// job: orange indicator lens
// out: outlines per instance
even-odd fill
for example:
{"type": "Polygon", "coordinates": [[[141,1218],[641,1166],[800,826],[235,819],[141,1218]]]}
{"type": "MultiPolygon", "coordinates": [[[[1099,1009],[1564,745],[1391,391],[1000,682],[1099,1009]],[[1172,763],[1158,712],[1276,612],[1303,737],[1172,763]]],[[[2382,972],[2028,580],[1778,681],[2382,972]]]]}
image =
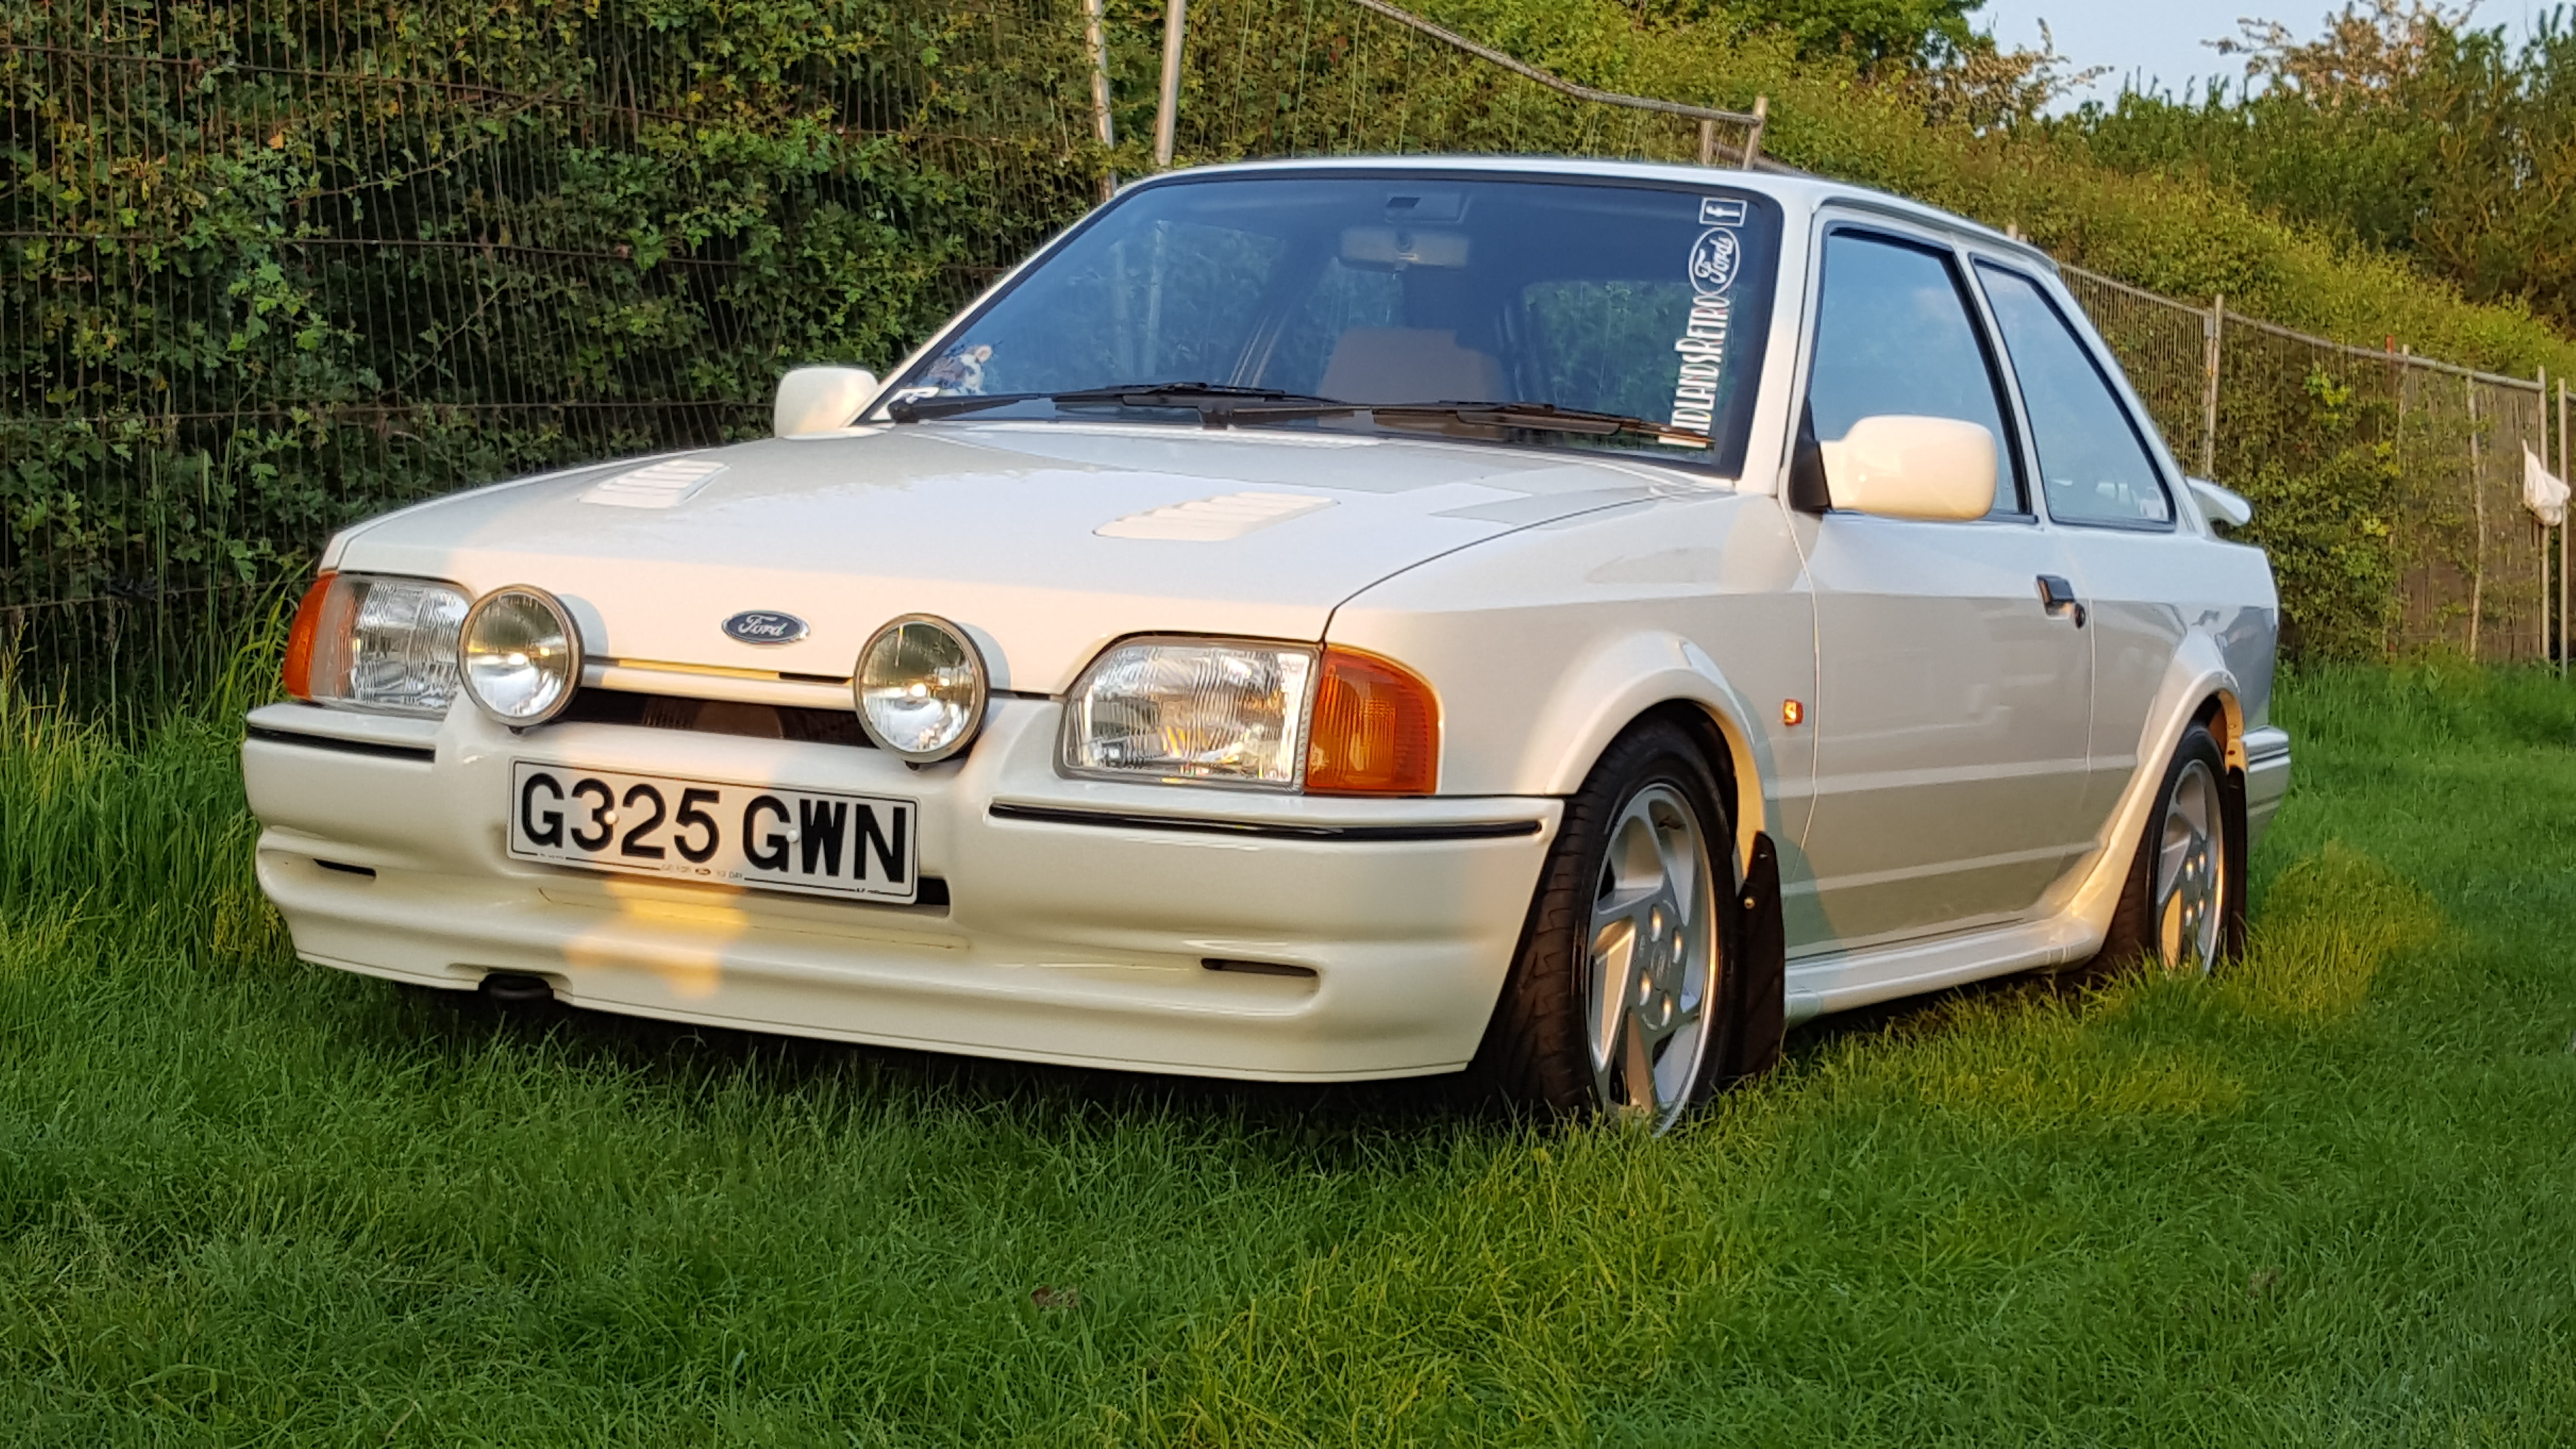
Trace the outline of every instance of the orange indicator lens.
{"type": "Polygon", "coordinates": [[[1323,655],[1320,682],[1308,742],[1305,789],[1309,794],[1428,795],[1436,790],[1439,746],[1438,703],[1428,683],[1393,661],[1351,650],[1329,647],[1323,655]]]}
{"type": "Polygon", "coordinates": [[[282,680],[284,691],[293,699],[310,702],[313,698],[311,683],[312,662],[326,601],[337,575],[326,571],[319,575],[303,596],[292,623],[283,661],[282,680]]]}

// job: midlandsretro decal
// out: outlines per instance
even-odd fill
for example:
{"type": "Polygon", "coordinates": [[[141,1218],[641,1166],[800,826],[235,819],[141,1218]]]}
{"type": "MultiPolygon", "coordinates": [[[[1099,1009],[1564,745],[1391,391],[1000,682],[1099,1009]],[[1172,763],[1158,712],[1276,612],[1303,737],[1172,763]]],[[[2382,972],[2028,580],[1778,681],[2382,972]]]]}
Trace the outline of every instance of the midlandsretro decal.
{"type": "Polygon", "coordinates": [[[1707,437],[1711,429],[1719,382],[1723,374],[1731,308],[1728,293],[1740,267],[1742,247],[1738,229],[1746,219],[1746,203],[1736,199],[1711,197],[1701,200],[1699,220],[1704,229],[1693,243],[1685,264],[1694,295],[1684,334],[1673,346],[1682,355],[1670,418],[1671,427],[1707,437]]]}

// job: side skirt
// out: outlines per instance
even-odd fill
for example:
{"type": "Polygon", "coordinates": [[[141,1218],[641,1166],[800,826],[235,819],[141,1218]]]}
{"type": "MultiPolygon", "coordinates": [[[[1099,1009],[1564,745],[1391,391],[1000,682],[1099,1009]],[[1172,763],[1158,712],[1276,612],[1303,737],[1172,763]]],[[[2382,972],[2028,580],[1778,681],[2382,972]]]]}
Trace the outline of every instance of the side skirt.
{"type": "Polygon", "coordinates": [[[1800,961],[1789,977],[1788,1018],[1792,1025],[1825,1013],[1846,1010],[1988,978],[2083,961],[2101,947],[2101,933],[2069,915],[1850,953],[1833,953],[1800,961]]]}

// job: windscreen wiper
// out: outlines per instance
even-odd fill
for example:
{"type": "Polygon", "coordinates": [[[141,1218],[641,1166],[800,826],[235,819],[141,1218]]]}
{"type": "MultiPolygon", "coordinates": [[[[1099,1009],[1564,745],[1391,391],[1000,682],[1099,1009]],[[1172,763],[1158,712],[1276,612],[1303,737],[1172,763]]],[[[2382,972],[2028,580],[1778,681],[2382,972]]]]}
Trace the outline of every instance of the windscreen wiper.
{"type": "Polygon", "coordinates": [[[1212,429],[1227,428],[1238,417],[1286,420],[1341,415],[1360,411],[1359,406],[1313,395],[1262,387],[1200,382],[1169,382],[1138,386],[1098,388],[1055,394],[1052,399],[1059,407],[1108,404],[1126,408],[1191,408],[1199,413],[1203,426],[1212,429]]]}
{"type": "Polygon", "coordinates": [[[1599,436],[1634,434],[1694,447],[1709,447],[1710,439],[1704,434],[1639,417],[1586,410],[1560,408],[1552,404],[1481,401],[1444,401],[1424,403],[1364,405],[1364,410],[1380,421],[1414,416],[1453,419],[1469,425],[1599,436]]]}
{"type": "Polygon", "coordinates": [[[896,423],[907,423],[953,416],[1007,404],[1044,399],[1047,394],[1031,392],[989,394],[935,394],[897,399],[886,406],[888,415],[896,423]]]}
{"type": "Polygon", "coordinates": [[[896,401],[887,410],[895,422],[909,422],[953,416],[1016,402],[1043,400],[1061,407],[1191,408],[1210,429],[1225,428],[1239,420],[1249,422],[1368,414],[1379,421],[1437,417],[1475,426],[1595,436],[1630,434],[1693,447],[1709,447],[1706,435],[1639,417],[1535,403],[1452,400],[1410,403],[1356,403],[1277,389],[1190,381],[1178,381],[1055,392],[932,396],[896,401]]]}
{"type": "Polygon", "coordinates": [[[898,423],[954,416],[1017,402],[1044,400],[1060,407],[1111,405],[1132,408],[1189,408],[1198,411],[1208,427],[1223,427],[1248,404],[1263,417],[1322,416],[1359,411],[1356,405],[1278,389],[1192,381],[1171,381],[1040,393],[935,395],[896,401],[888,406],[888,415],[898,423]]]}

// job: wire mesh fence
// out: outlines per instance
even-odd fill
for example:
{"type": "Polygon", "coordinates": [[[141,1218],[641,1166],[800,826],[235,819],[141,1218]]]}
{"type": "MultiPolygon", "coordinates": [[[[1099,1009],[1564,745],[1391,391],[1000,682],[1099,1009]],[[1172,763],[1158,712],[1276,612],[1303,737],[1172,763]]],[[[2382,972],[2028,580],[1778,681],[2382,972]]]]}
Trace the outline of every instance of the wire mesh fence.
{"type": "MultiPolygon", "coordinates": [[[[0,510],[0,656],[19,685],[84,708],[141,719],[220,666],[247,628],[272,615],[334,527],[401,503],[554,465],[760,435],[778,373],[803,361],[889,362],[1003,268],[1096,202],[1109,179],[1149,168],[1165,33],[1160,0],[846,0],[677,14],[629,0],[505,9],[452,0],[361,7],[334,0],[0,0],[0,510]]],[[[2258,523],[2311,648],[2342,654],[2443,647],[2501,660],[2545,653],[2544,549],[2519,507],[2520,445],[2545,431],[2536,387],[2322,343],[2078,272],[2071,278],[2180,456],[2265,500],[2258,523]]],[[[1742,163],[1759,149],[1759,117],[1584,92],[1373,0],[1203,0],[1191,7],[1171,137],[1181,160],[1462,150],[1742,163]]]]}
{"type": "Polygon", "coordinates": [[[2070,266],[2066,279],[2111,346],[2180,460],[2263,500],[2252,536],[2267,547],[2291,610],[2292,648],[2341,658],[2448,651],[2498,663],[2557,658],[2556,537],[2523,506],[2523,452],[2553,461],[2546,380],[2497,377],[2392,350],[2373,353],[2227,313],[2222,298],[2194,307],[2070,266]]]}
{"type": "Polygon", "coordinates": [[[1202,0],[1189,10],[1188,87],[1177,126],[1182,154],[1199,161],[1305,155],[1409,154],[1428,151],[1625,157],[1671,161],[1742,161],[1757,147],[1758,118],[1711,109],[1629,98],[1614,100],[1532,70],[1405,12],[1371,0],[1202,0]]]}
{"type": "Polygon", "coordinates": [[[1106,160],[1085,128],[1089,53],[1053,4],[851,4],[820,28],[709,16],[679,26],[634,3],[520,13],[445,0],[372,8],[306,0],[179,0],[158,6],[62,0],[0,10],[0,146],[12,163],[0,190],[0,610],[17,679],[82,703],[151,705],[205,672],[337,525],[412,499],[571,461],[710,443],[763,431],[767,395],[782,367],[808,360],[884,360],[1091,201],[1106,160]]]}

